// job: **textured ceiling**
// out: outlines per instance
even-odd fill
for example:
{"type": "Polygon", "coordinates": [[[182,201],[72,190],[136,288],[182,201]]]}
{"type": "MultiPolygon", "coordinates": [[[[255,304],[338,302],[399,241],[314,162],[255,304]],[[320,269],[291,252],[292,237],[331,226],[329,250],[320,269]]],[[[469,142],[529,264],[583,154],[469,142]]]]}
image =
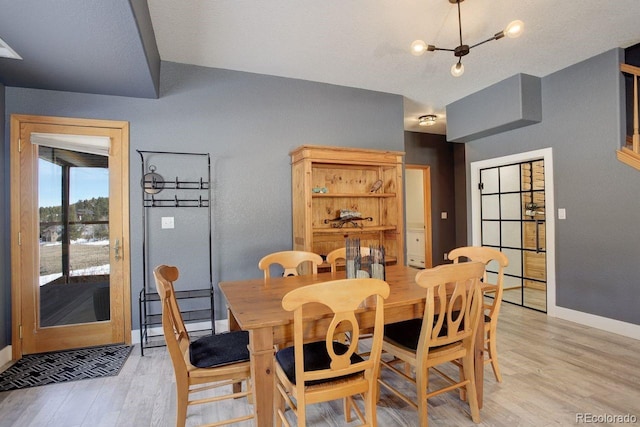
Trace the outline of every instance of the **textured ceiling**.
{"type": "Polygon", "coordinates": [[[149,0],[147,13],[145,0],[91,0],[60,0],[44,2],[36,0],[0,0],[0,36],[24,57],[24,62],[0,58],[0,81],[7,85],[142,97],[157,97],[157,74],[160,68],[154,62],[154,52],[161,60],[336,84],[403,95],[405,100],[405,129],[444,133],[445,108],[447,104],[518,73],[525,73],[541,77],[616,47],[625,48],[640,42],[640,0],[572,0],[466,0],[461,3],[463,43],[472,45],[493,35],[516,18],[525,22],[525,32],[520,38],[496,40],[472,49],[463,59],[465,74],[458,78],[451,77],[449,70],[455,59],[451,52],[428,52],[420,58],[409,54],[410,42],[419,38],[440,47],[453,48],[458,45],[457,8],[447,0],[268,0],[149,0]],[[430,128],[418,128],[417,117],[424,114],[437,114],[440,124],[430,128]]]}
{"type": "MultiPolygon", "coordinates": [[[[626,47],[640,42],[640,0],[603,0],[466,0],[461,3],[463,43],[471,45],[492,36],[513,20],[519,19],[525,22],[525,33],[519,38],[493,41],[473,49],[463,60],[466,74],[456,79],[449,71],[456,58],[449,52],[427,52],[424,56],[414,57],[408,52],[411,41],[420,39],[440,47],[452,48],[458,45],[457,7],[446,0],[314,0],[234,0],[200,1],[152,0],[149,5],[161,57],[164,60],[310,80],[398,94],[405,96],[405,130],[418,130],[417,117],[424,114],[436,114],[443,119],[447,104],[518,73],[525,73],[541,77],[615,47],[626,47]]],[[[444,133],[444,126],[434,126],[426,130],[444,133]]]]}

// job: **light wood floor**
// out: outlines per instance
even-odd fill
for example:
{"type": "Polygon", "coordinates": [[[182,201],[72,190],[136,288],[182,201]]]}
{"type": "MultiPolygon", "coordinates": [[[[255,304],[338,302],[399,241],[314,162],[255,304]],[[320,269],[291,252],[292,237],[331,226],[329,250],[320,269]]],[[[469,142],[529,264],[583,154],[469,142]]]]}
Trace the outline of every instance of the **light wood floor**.
{"type": "MultiPolygon", "coordinates": [[[[481,414],[483,426],[525,426],[576,425],[576,413],[589,413],[595,415],[634,415],[640,421],[640,341],[547,317],[541,313],[504,303],[499,324],[499,350],[504,383],[497,383],[489,367],[485,370],[485,402],[481,414]]],[[[66,427],[81,426],[91,427],[112,426],[173,426],[175,421],[175,392],[171,365],[165,348],[145,349],[145,357],[140,357],[139,348],[135,348],[119,376],[0,393],[0,426],[62,426],[66,427]]],[[[468,414],[468,404],[459,401],[457,392],[429,399],[429,418],[431,426],[475,426],[468,414]]],[[[417,416],[415,411],[383,389],[377,412],[379,426],[417,426],[417,416]]],[[[217,419],[220,413],[246,413],[248,406],[243,399],[233,402],[190,408],[187,426],[217,419]]],[[[310,406],[309,426],[344,426],[341,402],[310,406]]]]}

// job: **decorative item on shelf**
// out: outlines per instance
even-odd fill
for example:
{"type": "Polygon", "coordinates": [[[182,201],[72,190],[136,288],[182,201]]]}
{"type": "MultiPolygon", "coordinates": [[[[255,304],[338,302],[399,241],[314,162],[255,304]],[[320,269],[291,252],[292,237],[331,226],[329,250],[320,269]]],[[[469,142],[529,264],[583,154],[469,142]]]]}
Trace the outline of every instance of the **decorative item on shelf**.
{"type": "Polygon", "coordinates": [[[317,193],[323,194],[328,193],[328,189],[325,187],[316,187],[312,188],[312,193],[314,193],[319,194],[317,193]]]}
{"type": "Polygon", "coordinates": [[[149,165],[148,170],[150,171],[144,175],[142,181],[142,186],[145,193],[150,194],[156,194],[160,192],[164,187],[165,182],[162,176],[155,172],[156,168],[154,165],[149,165]]]}
{"type": "Polygon", "coordinates": [[[357,278],[357,273],[360,269],[361,254],[360,253],[360,238],[345,238],[345,248],[346,278],[348,279],[357,278]]]}
{"type": "Polygon", "coordinates": [[[371,187],[370,192],[373,193],[380,189],[383,183],[383,181],[381,180],[377,180],[371,187]]]}
{"type": "Polygon", "coordinates": [[[464,67],[461,61],[462,57],[468,54],[471,49],[478,46],[493,40],[498,40],[506,36],[510,38],[514,38],[518,37],[522,34],[524,27],[524,23],[519,20],[512,21],[505,29],[496,33],[492,37],[472,45],[463,44],[462,37],[461,20],[460,3],[465,0],[448,0],[450,4],[457,4],[459,35],[459,45],[453,49],[449,48],[440,48],[433,45],[429,45],[421,40],[415,40],[411,45],[411,51],[413,55],[418,56],[427,51],[451,51],[458,60],[451,68],[451,74],[455,77],[461,76],[464,72],[464,67]]]}
{"type": "Polygon", "coordinates": [[[364,228],[362,221],[373,221],[372,217],[363,218],[360,212],[348,209],[341,209],[338,218],[329,219],[325,219],[323,223],[327,224],[331,223],[331,227],[336,228],[342,228],[346,224],[351,225],[356,228],[364,228]]]}
{"type": "Polygon", "coordinates": [[[361,218],[362,214],[358,211],[356,211],[348,209],[343,209],[341,210],[340,211],[340,219],[344,219],[361,218]]]}
{"type": "Polygon", "coordinates": [[[385,250],[384,246],[380,245],[370,245],[369,265],[370,277],[382,280],[386,280],[385,267],[385,250]]]}

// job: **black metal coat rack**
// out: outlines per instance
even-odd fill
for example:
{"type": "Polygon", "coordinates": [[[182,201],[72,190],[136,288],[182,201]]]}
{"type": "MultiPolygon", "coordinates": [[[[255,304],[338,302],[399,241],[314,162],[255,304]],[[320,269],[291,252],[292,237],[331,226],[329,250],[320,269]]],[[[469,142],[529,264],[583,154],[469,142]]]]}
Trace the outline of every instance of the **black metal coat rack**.
{"type": "Polygon", "coordinates": [[[209,298],[209,309],[203,309],[182,311],[184,322],[203,320],[210,320],[211,326],[209,333],[215,333],[215,314],[212,261],[211,170],[210,153],[200,153],[136,150],[140,156],[141,162],[141,185],[142,189],[141,204],[143,208],[142,213],[142,245],[143,275],[142,288],[139,295],[139,310],[141,355],[144,355],[144,349],[164,345],[164,339],[156,339],[163,334],[154,333],[153,329],[161,324],[161,312],[158,308],[160,299],[153,285],[148,278],[153,276],[148,270],[149,266],[148,230],[148,208],[207,208],[208,236],[209,285],[207,289],[176,290],[177,299],[209,298]],[[206,158],[206,177],[201,176],[198,180],[180,178],[177,174],[170,179],[166,179],[155,171],[155,166],[147,164],[147,157],[152,155],[167,156],[197,156],[206,158]],[[174,190],[170,196],[158,194],[165,190],[174,190]],[[183,197],[191,191],[197,192],[194,197],[183,197]]]}

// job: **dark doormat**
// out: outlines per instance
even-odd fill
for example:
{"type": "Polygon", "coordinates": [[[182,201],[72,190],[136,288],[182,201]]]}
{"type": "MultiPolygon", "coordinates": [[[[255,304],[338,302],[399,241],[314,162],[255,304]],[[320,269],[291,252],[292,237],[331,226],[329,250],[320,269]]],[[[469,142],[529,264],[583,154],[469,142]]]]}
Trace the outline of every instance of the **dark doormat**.
{"type": "Polygon", "coordinates": [[[0,374],[0,392],[5,391],[57,383],[117,375],[130,354],[132,347],[125,345],[111,345],[38,354],[26,355],[5,371],[0,374]]]}

